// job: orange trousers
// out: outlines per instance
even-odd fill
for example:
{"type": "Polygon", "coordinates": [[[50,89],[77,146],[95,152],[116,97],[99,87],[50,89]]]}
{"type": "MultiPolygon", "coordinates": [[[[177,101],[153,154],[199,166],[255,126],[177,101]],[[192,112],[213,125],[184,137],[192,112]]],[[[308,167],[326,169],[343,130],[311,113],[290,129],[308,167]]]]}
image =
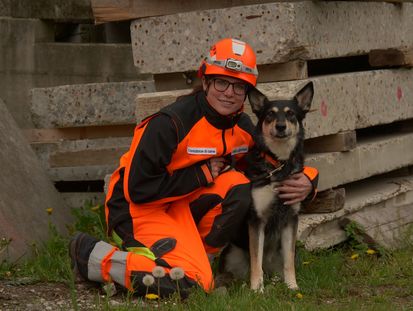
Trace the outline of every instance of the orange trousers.
{"type": "MultiPolygon", "coordinates": [[[[250,207],[251,197],[249,180],[241,173],[236,171],[229,171],[218,176],[211,187],[204,187],[185,196],[168,203],[130,204],[129,210],[132,217],[134,239],[150,250],[156,244],[162,249],[162,240],[175,240],[174,246],[162,253],[161,258],[167,276],[160,282],[162,295],[167,295],[175,291],[175,283],[168,276],[170,269],[178,266],[184,270],[185,278],[180,286],[180,290],[198,285],[208,293],[214,285],[212,272],[208,254],[214,255],[233,238],[237,235],[250,207]]],[[[141,280],[147,274],[151,274],[153,268],[159,264],[152,259],[138,252],[118,248],[101,241],[90,241],[82,248],[91,250],[82,252],[83,259],[77,263],[85,265],[82,269],[90,280],[99,282],[114,281],[129,289],[141,294],[145,293],[146,287],[141,280]]],[[[123,239],[121,232],[126,232],[121,228],[114,228],[115,232],[123,239]]]]}

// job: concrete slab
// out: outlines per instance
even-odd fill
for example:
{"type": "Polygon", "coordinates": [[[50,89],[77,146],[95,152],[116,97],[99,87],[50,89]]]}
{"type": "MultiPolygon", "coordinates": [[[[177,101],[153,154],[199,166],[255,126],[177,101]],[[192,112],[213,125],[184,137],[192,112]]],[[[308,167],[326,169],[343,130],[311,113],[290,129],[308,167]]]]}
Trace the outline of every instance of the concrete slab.
{"type": "Polygon", "coordinates": [[[49,168],[47,171],[50,179],[54,181],[90,181],[103,180],[107,174],[112,174],[119,165],[119,162],[118,162],[111,164],[103,165],[85,166],[67,167],[63,167],[49,168]]]}
{"type": "Polygon", "coordinates": [[[343,217],[347,217],[353,220],[358,221],[362,220],[367,233],[372,236],[380,243],[385,246],[395,247],[400,244],[400,237],[404,238],[408,233],[407,229],[413,222],[413,176],[405,176],[407,177],[387,178],[375,178],[352,184],[346,186],[346,202],[343,209],[333,213],[325,214],[306,214],[300,215],[298,234],[299,240],[303,241],[306,248],[311,250],[330,247],[344,241],[346,237],[344,230],[338,225],[338,221],[343,217]]]}
{"type": "Polygon", "coordinates": [[[30,246],[33,242],[40,243],[48,237],[48,224],[53,223],[61,233],[66,233],[65,224],[71,221],[70,213],[37,159],[3,102],[0,99],[0,146],[0,166],[2,174],[0,176],[0,237],[12,240],[7,252],[1,252],[0,260],[7,259],[12,261],[24,255],[30,255],[30,246]],[[53,211],[49,217],[45,210],[52,207],[53,211]],[[7,254],[11,257],[6,258],[7,254]]]}
{"type": "Polygon", "coordinates": [[[68,207],[73,208],[81,208],[87,206],[85,205],[90,205],[94,206],[99,204],[100,205],[104,204],[105,200],[105,194],[102,192],[62,192],[60,194],[68,207]]]}
{"type": "MultiPolygon", "coordinates": [[[[306,134],[307,138],[323,136],[349,130],[364,128],[413,118],[413,106],[411,100],[413,96],[413,70],[401,69],[382,70],[323,76],[308,79],[314,82],[315,93],[312,106],[312,113],[308,114],[305,122],[306,134]]],[[[157,111],[164,106],[173,102],[177,96],[188,94],[190,90],[173,91],[141,94],[136,98],[136,117],[137,121],[157,111]]],[[[258,88],[271,99],[282,98],[291,98],[308,80],[294,81],[258,84],[258,88]]],[[[249,104],[245,104],[245,111],[256,121],[249,104]]]]}
{"type": "Polygon", "coordinates": [[[392,171],[413,164],[413,133],[394,133],[384,136],[376,137],[363,141],[359,141],[355,149],[345,152],[324,153],[313,155],[308,155],[306,159],[306,165],[315,167],[320,171],[319,188],[320,191],[383,173],[392,171]]]}
{"type": "Polygon", "coordinates": [[[131,44],[121,43],[41,43],[37,43],[35,51],[35,64],[37,73],[52,75],[101,75],[108,78],[105,82],[117,81],[109,78],[115,76],[122,77],[123,80],[117,80],[119,81],[140,80],[140,74],[138,69],[133,66],[133,61],[131,44]]]}
{"type": "Polygon", "coordinates": [[[154,91],[154,83],[151,81],[138,81],[134,82],[103,83],[93,84],[71,85],[49,88],[32,89],[31,94],[31,102],[32,120],[34,125],[39,128],[68,127],[91,125],[126,124],[133,124],[135,121],[133,104],[136,97],[139,93],[149,92],[154,91]]]}
{"type": "Polygon", "coordinates": [[[403,3],[400,7],[390,3],[370,2],[326,1],[303,1],[301,2],[281,2],[201,11],[138,19],[132,22],[131,29],[134,63],[142,72],[158,73],[181,72],[196,70],[212,43],[222,38],[233,37],[241,39],[252,45],[256,51],[258,64],[282,63],[298,59],[316,59],[365,54],[373,49],[409,46],[413,46],[413,3],[403,3]]]}
{"type": "Polygon", "coordinates": [[[129,148],[132,137],[116,137],[114,138],[88,139],[66,141],[64,140],[51,143],[36,143],[31,145],[40,160],[43,167],[49,174],[51,180],[55,181],[96,180],[103,180],[106,173],[112,173],[117,166],[121,155],[126,152],[129,148]]]}

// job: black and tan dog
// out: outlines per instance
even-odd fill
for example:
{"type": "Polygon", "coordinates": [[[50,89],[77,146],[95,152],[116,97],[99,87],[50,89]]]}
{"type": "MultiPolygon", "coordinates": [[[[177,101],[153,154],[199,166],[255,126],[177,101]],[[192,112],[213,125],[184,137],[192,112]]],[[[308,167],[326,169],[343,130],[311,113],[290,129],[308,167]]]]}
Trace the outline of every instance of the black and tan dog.
{"type": "Polygon", "coordinates": [[[247,157],[248,166],[245,173],[251,179],[252,187],[253,207],[248,221],[249,253],[240,245],[230,244],[221,255],[219,271],[226,278],[230,275],[235,278],[246,278],[248,271],[248,256],[250,261],[250,273],[251,289],[258,291],[263,291],[263,285],[264,273],[271,276],[277,272],[283,277],[284,281],[290,289],[298,289],[295,273],[295,249],[300,203],[286,206],[278,196],[276,188],[286,177],[303,170],[304,154],[303,155],[304,130],[302,122],[310,108],[313,96],[313,83],[309,82],[290,100],[268,100],[265,95],[254,89],[249,92],[249,101],[254,112],[258,118],[256,129],[256,147],[247,157]]]}

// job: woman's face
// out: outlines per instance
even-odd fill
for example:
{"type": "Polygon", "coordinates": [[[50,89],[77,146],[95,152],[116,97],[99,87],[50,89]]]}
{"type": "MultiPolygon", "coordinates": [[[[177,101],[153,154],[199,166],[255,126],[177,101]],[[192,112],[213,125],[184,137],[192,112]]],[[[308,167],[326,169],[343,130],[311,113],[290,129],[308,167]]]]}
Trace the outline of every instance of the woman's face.
{"type": "Polygon", "coordinates": [[[209,104],[220,114],[226,116],[232,115],[241,109],[246,98],[247,84],[239,79],[227,76],[215,76],[209,79],[205,79],[205,77],[202,77],[203,88],[206,93],[206,97],[209,104]]]}

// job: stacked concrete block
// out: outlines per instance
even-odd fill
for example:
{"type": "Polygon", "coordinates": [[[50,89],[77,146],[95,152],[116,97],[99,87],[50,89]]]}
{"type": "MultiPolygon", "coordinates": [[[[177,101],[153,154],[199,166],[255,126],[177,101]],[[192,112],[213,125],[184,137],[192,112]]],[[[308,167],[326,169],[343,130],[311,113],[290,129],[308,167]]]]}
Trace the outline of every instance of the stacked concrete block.
{"type": "MultiPolygon", "coordinates": [[[[322,2],[305,1],[301,2],[276,2],[172,14],[161,16],[139,18],[131,23],[131,29],[134,64],[140,72],[151,73],[158,77],[176,77],[196,70],[212,43],[224,37],[234,37],[248,42],[256,50],[259,69],[300,61],[313,67],[325,60],[329,62],[329,75],[311,76],[311,71],[296,76],[295,81],[282,82],[275,74],[256,86],[271,99],[291,97],[308,80],[314,81],[315,93],[312,109],[305,122],[307,138],[320,144],[327,139],[350,131],[358,141],[352,148],[307,155],[306,161],[320,170],[320,190],[345,188],[347,192],[345,208],[335,213],[303,215],[300,222],[300,239],[311,249],[331,246],[345,239],[344,231],[339,225],[339,220],[345,217],[355,220],[370,230],[374,226],[380,233],[374,235],[378,242],[389,246],[388,237],[393,234],[400,236],[413,220],[407,217],[405,222],[395,221],[392,228],[369,222],[369,213],[405,213],[413,208],[411,181],[411,167],[413,163],[413,140],[411,124],[413,119],[413,70],[408,68],[385,69],[389,66],[400,66],[400,63],[368,64],[358,68],[352,62],[355,56],[367,59],[373,52],[390,50],[409,51],[413,48],[413,2],[404,2],[398,5],[385,2],[353,2],[335,1],[322,2]],[[379,176],[402,168],[403,192],[380,198],[371,189],[389,191],[386,186],[390,181],[379,176]],[[336,58],[348,63],[354,70],[334,68],[336,58]],[[400,207],[397,203],[402,197],[408,197],[400,207]],[[368,185],[373,177],[372,184],[382,185],[377,188],[368,185]],[[405,131],[395,131],[395,123],[405,131]],[[321,239],[331,234],[332,239],[321,239]]],[[[174,101],[177,96],[188,93],[188,89],[178,90],[171,84],[167,84],[171,89],[157,88],[158,92],[138,95],[136,106],[137,121],[174,101]]],[[[255,120],[247,104],[246,111],[255,120]]],[[[384,222],[391,218],[383,216],[384,222]]],[[[408,67],[413,63],[403,62],[408,67]]]]}
{"type": "Polygon", "coordinates": [[[70,24],[75,25],[80,22],[93,24],[93,16],[91,10],[90,0],[53,1],[49,0],[35,1],[24,0],[20,1],[1,1],[0,8],[0,80],[0,95],[20,127],[25,129],[34,127],[30,117],[29,92],[32,88],[84,83],[134,81],[138,80],[151,79],[150,75],[141,75],[133,65],[132,49],[130,43],[118,44],[100,44],[96,43],[82,44],[55,42],[59,25],[70,24]]]}
{"type": "Polygon", "coordinates": [[[127,151],[133,134],[133,127],[136,123],[134,113],[134,104],[136,96],[141,93],[155,91],[153,81],[136,81],[134,82],[122,82],[70,85],[48,88],[39,88],[31,90],[31,105],[32,119],[36,127],[43,130],[43,135],[47,134],[48,129],[52,131],[58,129],[63,135],[61,140],[56,138],[53,142],[44,137],[32,142],[32,146],[38,155],[44,167],[53,181],[92,181],[103,180],[106,175],[111,173],[115,170],[121,155],[127,151]],[[97,132],[105,126],[106,137],[89,138],[87,133],[82,137],[67,138],[65,130],[72,130],[77,127],[85,130],[92,127],[97,132]],[[114,136],[117,127],[123,125],[131,125],[130,130],[126,129],[123,133],[114,136]]]}
{"type": "Polygon", "coordinates": [[[404,3],[401,7],[390,3],[333,1],[322,2],[304,1],[302,2],[277,2],[224,9],[209,10],[138,19],[131,23],[132,45],[135,65],[143,72],[158,73],[195,71],[212,43],[222,38],[233,37],[246,41],[253,46],[257,53],[257,61],[260,65],[265,64],[282,63],[297,59],[320,59],[364,54],[374,49],[395,48],[413,45],[413,3],[404,3]]]}

